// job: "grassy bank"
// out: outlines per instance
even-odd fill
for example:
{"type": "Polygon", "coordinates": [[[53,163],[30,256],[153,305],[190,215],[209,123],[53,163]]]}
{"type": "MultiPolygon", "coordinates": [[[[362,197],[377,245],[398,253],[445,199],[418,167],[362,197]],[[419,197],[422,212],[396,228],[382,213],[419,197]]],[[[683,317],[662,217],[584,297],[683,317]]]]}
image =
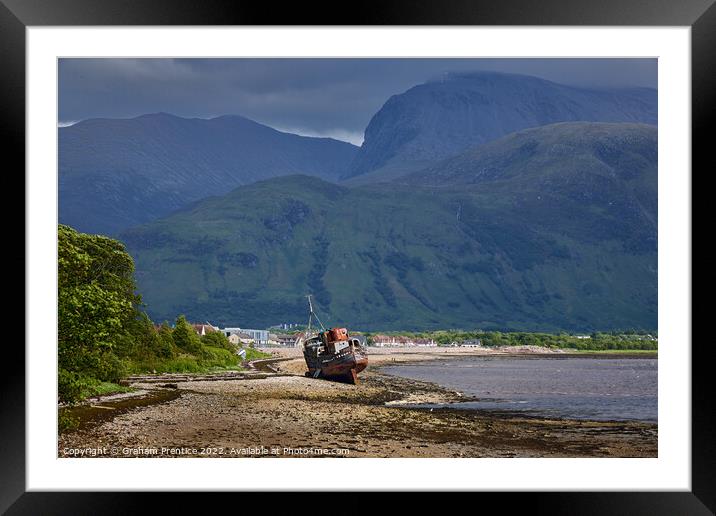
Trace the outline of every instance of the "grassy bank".
{"type": "Polygon", "coordinates": [[[95,380],[90,380],[81,388],[80,395],[81,399],[84,399],[99,396],[104,396],[113,394],[130,392],[134,390],[133,388],[116,384],[118,383],[95,380]]]}
{"type": "MultiPolygon", "coordinates": [[[[142,374],[158,374],[171,373],[202,374],[227,370],[238,371],[243,370],[242,360],[233,349],[227,349],[206,344],[198,348],[194,354],[188,353],[177,353],[176,356],[162,357],[146,353],[141,356],[133,357],[125,357],[116,363],[115,379],[110,381],[99,379],[89,374],[74,374],[71,380],[61,378],[61,385],[72,384],[72,399],[62,401],[73,403],[81,402],[89,398],[117,393],[130,392],[131,388],[119,384],[120,381],[128,376],[142,374]]],[[[271,357],[271,355],[252,348],[246,348],[246,361],[271,357]]],[[[66,373],[62,372],[60,377],[65,377],[66,373]]]]}
{"type": "MultiPolygon", "coordinates": [[[[202,351],[202,356],[183,354],[176,357],[165,359],[157,359],[157,358],[135,361],[128,366],[128,374],[156,373],[203,373],[228,370],[239,371],[244,369],[241,364],[241,360],[234,352],[219,348],[207,348],[202,351]]],[[[245,361],[267,358],[271,358],[271,355],[252,348],[243,348],[246,352],[245,361]]]]}

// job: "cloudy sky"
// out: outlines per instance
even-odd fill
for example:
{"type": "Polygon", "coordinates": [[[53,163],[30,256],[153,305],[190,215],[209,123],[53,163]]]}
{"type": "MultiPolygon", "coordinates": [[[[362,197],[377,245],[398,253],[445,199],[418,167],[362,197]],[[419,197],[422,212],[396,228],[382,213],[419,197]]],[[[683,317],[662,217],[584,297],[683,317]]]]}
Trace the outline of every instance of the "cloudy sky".
{"type": "Polygon", "coordinates": [[[310,136],[328,136],[361,145],[364,130],[373,115],[391,95],[400,93],[415,85],[451,72],[488,70],[527,74],[566,84],[591,87],[634,86],[657,88],[657,59],[122,59],[61,59],[59,63],[59,125],[67,125],[90,117],[127,118],[149,113],[166,112],[180,116],[206,118],[229,114],[239,114],[278,129],[310,136]]]}

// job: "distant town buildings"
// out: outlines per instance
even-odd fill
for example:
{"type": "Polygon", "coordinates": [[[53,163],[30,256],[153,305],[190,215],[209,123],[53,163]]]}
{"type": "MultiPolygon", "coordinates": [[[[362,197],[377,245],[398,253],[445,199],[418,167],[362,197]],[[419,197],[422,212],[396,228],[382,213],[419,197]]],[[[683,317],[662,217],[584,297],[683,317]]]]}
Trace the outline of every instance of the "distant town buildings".
{"type": "Polygon", "coordinates": [[[265,346],[269,344],[269,334],[268,330],[252,329],[248,329],[236,327],[229,327],[219,330],[226,335],[230,342],[238,340],[238,343],[245,344],[253,344],[257,346],[265,346]]]}
{"type": "Polygon", "coordinates": [[[276,334],[276,342],[278,346],[290,347],[294,346],[296,341],[300,334],[276,334]]]}
{"type": "Polygon", "coordinates": [[[303,324],[297,323],[280,323],[282,324],[275,325],[270,327],[270,329],[274,329],[289,330],[301,327],[303,326],[303,324]]]}
{"type": "Polygon", "coordinates": [[[481,339],[477,338],[479,339],[473,339],[465,340],[459,343],[460,348],[461,347],[480,347],[482,346],[481,339]]]}
{"type": "Polygon", "coordinates": [[[278,346],[293,347],[299,334],[298,332],[291,334],[269,332],[269,330],[257,329],[250,329],[238,327],[217,328],[207,324],[204,329],[199,325],[192,325],[197,331],[200,335],[213,331],[220,331],[227,337],[230,343],[237,345],[253,345],[259,347],[265,347],[278,346]],[[206,333],[199,333],[200,331],[204,331],[206,333]]]}
{"type": "Polygon", "coordinates": [[[434,347],[438,345],[433,339],[402,336],[391,336],[378,334],[372,337],[372,345],[378,347],[434,347]]]}
{"type": "Polygon", "coordinates": [[[244,345],[258,345],[252,334],[244,332],[240,332],[236,334],[233,334],[238,341],[239,344],[244,345]]]}

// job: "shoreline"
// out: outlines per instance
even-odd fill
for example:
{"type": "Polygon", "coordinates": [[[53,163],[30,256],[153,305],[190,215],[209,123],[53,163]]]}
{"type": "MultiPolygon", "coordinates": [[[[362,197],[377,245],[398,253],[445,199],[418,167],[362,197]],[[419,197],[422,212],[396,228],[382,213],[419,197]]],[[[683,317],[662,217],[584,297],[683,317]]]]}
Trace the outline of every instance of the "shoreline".
{"type": "Polygon", "coordinates": [[[186,378],[173,382],[158,378],[151,382],[135,381],[132,386],[150,395],[143,398],[124,397],[121,401],[98,400],[84,409],[94,419],[78,429],[60,434],[58,442],[58,457],[78,456],[78,450],[102,450],[105,457],[177,457],[170,450],[183,449],[181,457],[303,457],[316,455],[293,451],[321,449],[332,455],[331,450],[343,450],[341,457],[657,457],[657,425],[632,421],[599,421],[547,418],[487,410],[449,408],[450,403],[470,401],[470,397],[434,384],[382,374],[379,365],[414,362],[428,354],[430,360],[449,356],[442,353],[372,353],[369,368],[360,375],[361,383],[357,386],[304,377],[305,363],[296,350],[290,349],[256,365],[271,366],[277,372],[264,372],[259,369],[254,374],[228,379],[186,378]],[[433,410],[411,406],[417,404],[446,404],[433,410]],[[143,454],[142,450],[160,450],[155,454],[143,454]],[[280,450],[279,454],[263,453],[267,450],[280,450]],[[242,453],[251,449],[260,453],[242,453]]]}

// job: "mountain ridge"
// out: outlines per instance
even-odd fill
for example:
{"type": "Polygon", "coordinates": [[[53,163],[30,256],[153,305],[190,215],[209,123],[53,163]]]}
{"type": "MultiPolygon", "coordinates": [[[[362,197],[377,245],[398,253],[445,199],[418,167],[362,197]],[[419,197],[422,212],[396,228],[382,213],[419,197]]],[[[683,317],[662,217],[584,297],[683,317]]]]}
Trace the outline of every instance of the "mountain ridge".
{"type": "Polygon", "coordinates": [[[458,153],[473,145],[481,144],[522,129],[566,121],[638,122],[653,124],[657,122],[657,92],[649,88],[588,88],[565,85],[531,76],[493,72],[478,72],[467,74],[453,74],[444,80],[435,80],[415,86],[400,94],[390,97],[372,119],[366,129],[364,142],[343,180],[353,184],[384,180],[382,173],[388,180],[405,173],[419,169],[458,153]]]}
{"type": "Polygon", "coordinates": [[[156,113],[125,119],[89,119],[59,129],[59,175],[60,221],[83,231],[114,235],[129,227],[165,215],[191,202],[211,195],[222,194],[234,187],[270,177],[296,173],[316,174],[328,180],[336,180],[352,160],[357,148],[351,144],[328,138],[313,138],[282,132],[238,115],[226,115],[209,119],[185,118],[165,113],[156,113]]]}

